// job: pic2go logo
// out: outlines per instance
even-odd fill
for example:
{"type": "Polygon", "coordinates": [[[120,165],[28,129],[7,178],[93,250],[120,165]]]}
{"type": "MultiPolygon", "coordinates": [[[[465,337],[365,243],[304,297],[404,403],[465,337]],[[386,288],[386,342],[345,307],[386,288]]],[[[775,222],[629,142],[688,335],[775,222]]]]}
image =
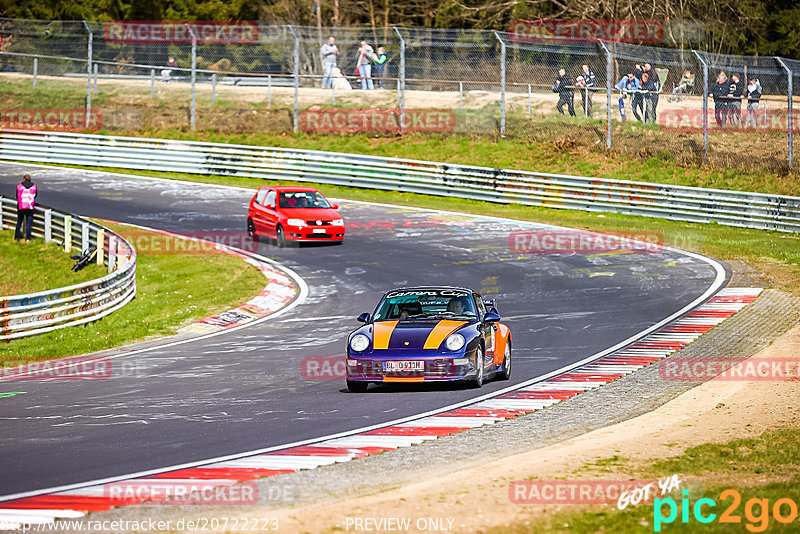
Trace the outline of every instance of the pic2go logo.
{"type": "MultiPolygon", "coordinates": [[[[737,490],[729,489],[720,493],[719,498],[720,502],[731,498],[731,503],[717,519],[717,515],[711,511],[717,507],[717,502],[710,498],[702,498],[695,501],[692,506],[689,499],[689,490],[685,489],[681,491],[683,496],[679,505],[673,498],[655,498],[654,503],[654,520],[653,524],[654,532],[661,532],[662,524],[671,524],[677,519],[679,512],[682,524],[688,524],[690,520],[690,510],[696,522],[708,525],[716,520],[720,523],[742,524],[742,517],[736,512],[742,501],[741,495],[737,490]]],[[[771,509],[769,499],[761,498],[751,498],[744,504],[744,514],[747,521],[746,529],[751,532],[764,532],[768,529],[770,514],[778,522],[784,524],[792,523],[798,516],[798,506],[792,499],[782,498],[775,500],[771,509]]]]}

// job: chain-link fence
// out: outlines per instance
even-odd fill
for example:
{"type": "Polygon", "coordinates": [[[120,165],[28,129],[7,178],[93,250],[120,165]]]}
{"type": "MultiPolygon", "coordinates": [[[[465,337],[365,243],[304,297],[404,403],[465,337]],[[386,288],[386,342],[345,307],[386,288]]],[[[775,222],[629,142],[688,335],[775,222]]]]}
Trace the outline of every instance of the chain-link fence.
{"type": "Polygon", "coordinates": [[[770,57],[744,57],[616,42],[548,42],[522,39],[511,33],[473,30],[386,27],[366,28],[330,28],[258,25],[249,23],[140,23],[0,20],[0,94],[3,98],[2,126],[152,133],[171,128],[240,132],[368,132],[382,135],[406,132],[426,132],[517,137],[551,142],[555,150],[582,147],[599,152],[611,148],[640,156],[681,162],[784,171],[793,166],[793,135],[798,123],[792,116],[793,82],[800,78],[800,61],[770,57]]]}

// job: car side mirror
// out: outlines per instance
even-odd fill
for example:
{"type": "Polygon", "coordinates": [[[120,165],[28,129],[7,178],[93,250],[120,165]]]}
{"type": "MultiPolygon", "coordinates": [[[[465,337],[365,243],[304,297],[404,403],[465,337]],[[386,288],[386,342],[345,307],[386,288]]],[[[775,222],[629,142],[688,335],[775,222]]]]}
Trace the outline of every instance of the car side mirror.
{"type": "Polygon", "coordinates": [[[331,207],[332,209],[336,210],[340,209],[339,208],[338,204],[332,204],[331,207]]]}
{"type": "Polygon", "coordinates": [[[363,323],[367,323],[369,321],[370,315],[370,314],[366,312],[361,314],[356,318],[359,322],[363,323]]]}
{"type": "Polygon", "coordinates": [[[275,210],[275,206],[271,204],[269,204],[265,206],[267,209],[271,210],[275,210]]]}
{"type": "Polygon", "coordinates": [[[487,323],[494,323],[498,322],[502,319],[501,318],[499,314],[493,311],[490,311],[485,314],[484,318],[484,322],[487,323]]]}

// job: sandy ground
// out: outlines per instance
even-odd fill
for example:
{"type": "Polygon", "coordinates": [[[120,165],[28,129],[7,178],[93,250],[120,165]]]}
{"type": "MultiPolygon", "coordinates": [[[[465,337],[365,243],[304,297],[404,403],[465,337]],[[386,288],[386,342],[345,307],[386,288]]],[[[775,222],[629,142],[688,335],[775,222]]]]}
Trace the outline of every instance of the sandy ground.
{"type": "MultiPolygon", "coordinates": [[[[374,528],[375,523],[361,523],[364,529],[356,529],[357,521],[377,521],[390,518],[410,518],[410,532],[435,532],[429,518],[440,519],[438,526],[458,532],[482,532],[490,528],[526,524],[543,519],[572,505],[522,505],[512,503],[509,498],[509,485],[512,481],[530,479],[551,480],[555,479],[584,480],[599,478],[627,480],[634,477],[633,470],[644,461],[678,455],[688,447],[707,442],[724,442],[736,437],[755,436],[774,426],[798,426],[797,414],[800,403],[800,381],[767,381],[747,382],[715,379],[691,390],[650,413],[543,449],[504,458],[476,469],[467,469],[370,496],[350,499],[326,505],[270,511],[270,516],[278,519],[281,533],[304,532],[356,531],[385,532],[391,529],[374,528]],[[614,455],[630,459],[626,465],[599,470],[585,469],[576,474],[576,469],[614,455]]],[[[790,358],[800,354],[800,324],[783,335],[755,357],[790,358]]]]}

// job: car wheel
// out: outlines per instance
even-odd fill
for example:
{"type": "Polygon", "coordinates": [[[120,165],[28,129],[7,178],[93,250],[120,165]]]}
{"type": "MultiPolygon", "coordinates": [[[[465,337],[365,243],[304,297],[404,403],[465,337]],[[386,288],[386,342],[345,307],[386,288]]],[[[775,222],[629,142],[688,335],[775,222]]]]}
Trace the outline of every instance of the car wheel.
{"type": "Polygon", "coordinates": [[[282,226],[278,225],[276,231],[276,240],[278,248],[283,248],[287,246],[287,241],[282,226]]]}
{"type": "Polygon", "coordinates": [[[347,387],[350,392],[358,393],[362,393],[366,392],[369,384],[368,382],[359,382],[347,380],[347,387]]]}
{"type": "Polygon", "coordinates": [[[506,346],[503,361],[498,375],[500,379],[505,380],[510,379],[511,373],[511,344],[509,339],[506,344],[506,346]]]}
{"type": "Polygon", "coordinates": [[[248,219],[247,222],[247,230],[248,234],[251,239],[251,240],[256,242],[259,241],[259,237],[257,233],[256,232],[254,224],[252,220],[253,219],[248,219]]]}
{"type": "Polygon", "coordinates": [[[479,388],[483,385],[484,379],[484,354],[483,347],[479,346],[476,350],[476,373],[475,377],[470,380],[470,385],[475,388],[479,388]]]}

